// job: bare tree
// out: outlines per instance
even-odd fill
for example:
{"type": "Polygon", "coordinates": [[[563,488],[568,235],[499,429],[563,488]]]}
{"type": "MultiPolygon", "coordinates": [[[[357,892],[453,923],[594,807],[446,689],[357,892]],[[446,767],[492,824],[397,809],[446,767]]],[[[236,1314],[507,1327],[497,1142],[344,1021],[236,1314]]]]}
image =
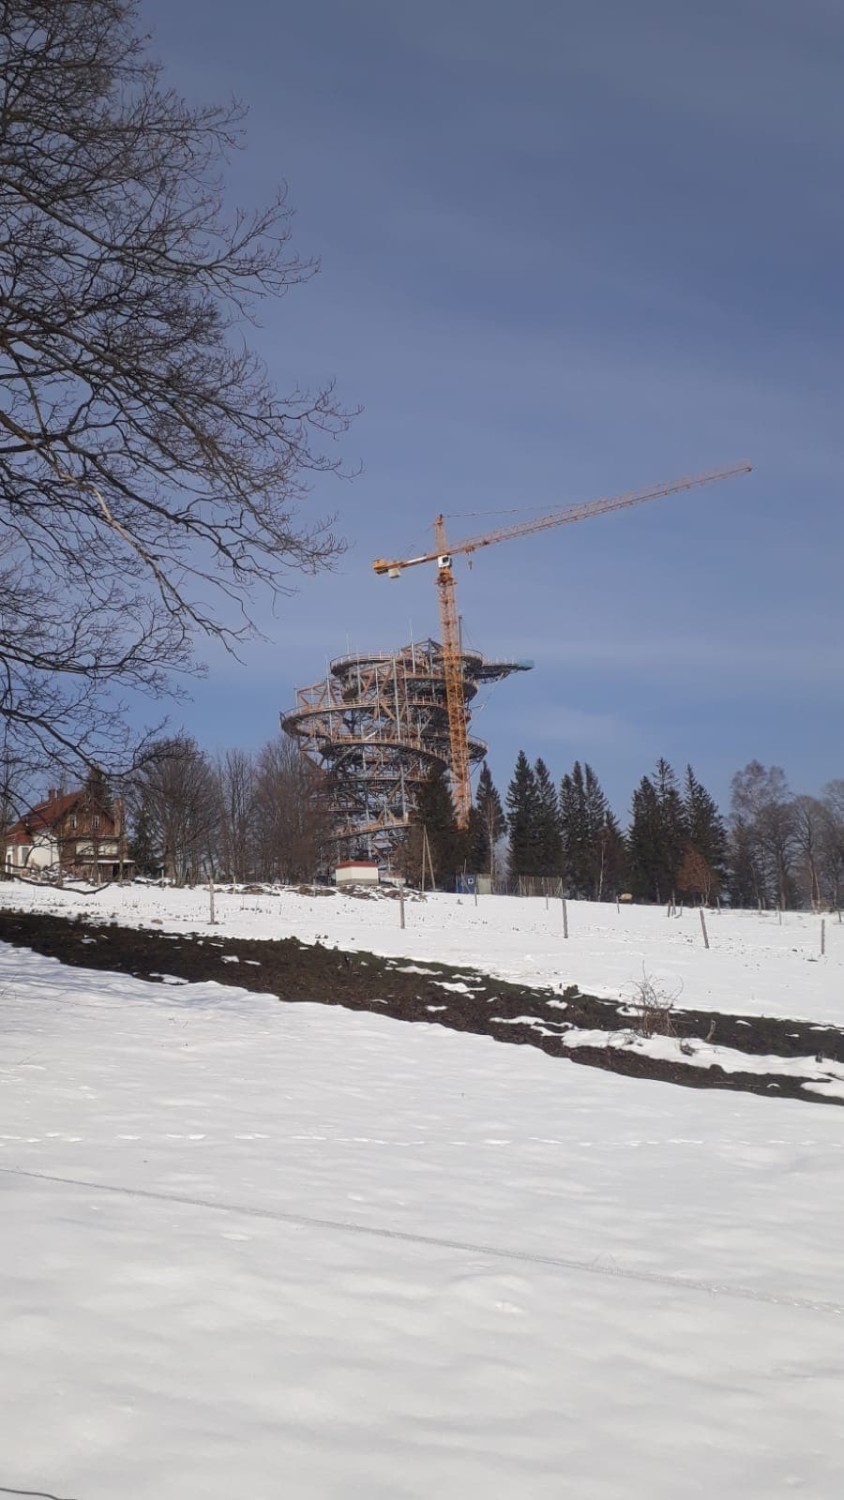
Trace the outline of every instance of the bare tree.
{"type": "Polygon", "coordinates": [[[220,756],[215,767],[220,813],[218,846],[221,872],[231,880],[242,882],[255,877],[257,870],[258,836],[256,767],[254,755],[244,750],[232,749],[220,756]]]}
{"type": "Polygon", "coordinates": [[[256,838],[261,870],[265,878],[292,881],[312,879],[327,858],[331,827],[326,801],[326,781],[289,738],[281,736],[265,746],[258,755],[256,781],[256,838]]]}
{"type": "Polygon", "coordinates": [[[783,769],[775,766],[767,768],[757,761],[753,761],[734,776],[732,783],[732,802],[733,864],[739,856],[750,872],[760,905],[770,902],[785,906],[790,904],[794,896],[793,863],[796,844],[794,806],[783,769]]]}
{"type": "Polygon", "coordinates": [[[821,835],[821,853],[824,893],[826,899],[831,905],[840,910],[844,899],[844,780],[831,781],[824,789],[822,800],[825,815],[821,835]]]}
{"type": "Polygon", "coordinates": [[[178,885],[193,884],[214,871],[220,820],[220,811],[218,783],[208,759],[193,739],[184,736],[159,743],[148,756],[144,765],[130,780],[127,787],[127,801],[131,806],[135,829],[142,828],[144,837],[164,874],[178,885]]]}
{"type": "Polygon", "coordinates": [[[813,909],[817,910],[822,901],[823,854],[829,814],[823,803],[816,797],[801,795],[795,798],[792,805],[794,839],[798,862],[798,877],[806,899],[813,909]]]}
{"type": "Polygon", "coordinates": [[[121,696],[126,690],[165,691],[170,668],[191,668],[196,635],[210,634],[233,646],[249,632],[248,602],[256,586],[283,593],[291,570],[316,570],[334,557],[339,543],[323,521],[304,527],[295,516],[312,473],[337,467],[325,445],[348,425],[329,388],[280,397],[236,329],[263,298],[280,295],[316,270],[289,252],[290,220],[283,193],[265,210],[226,216],[221,168],[240,140],[244,112],[238,105],[193,107],[165,85],[137,30],[135,0],[0,0],[0,578],[0,714],[10,735],[41,763],[112,764],[127,750],[121,696]]]}
{"type": "Polygon", "coordinates": [[[5,731],[5,726],[0,718],[0,865],[4,866],[5,842],[8,831],[25,810],[21,789],[24,773],[19,756],[8,742],[10,738],[5,731]]]}
{"type": "Polygon", "coordinates": [[[844,779],[830,781],[823,789],[823,800],[826,807],[837,820],[844,823],[844,779]]]}

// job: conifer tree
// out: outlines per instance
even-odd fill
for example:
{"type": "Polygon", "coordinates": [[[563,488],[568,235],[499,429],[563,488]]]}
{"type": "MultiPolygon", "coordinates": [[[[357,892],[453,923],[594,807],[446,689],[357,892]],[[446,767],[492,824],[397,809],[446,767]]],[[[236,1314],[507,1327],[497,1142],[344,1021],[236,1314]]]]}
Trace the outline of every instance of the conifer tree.
{"type": "Polygon", "coordinates": [[[454,805],[445,767],[435,763],[419,791],[406,852],[407,875],[411,880],[421,881],[423,836],[426,832],[436,885],[453,890],[457,874],[462,870],[465,850],[465,840],[457,826],[454,805]]]}
{"type": "Polygon", "coordinates": [[[698,896],[707,902],[720,893],[727,877],[727,837],[724,822],[714,800],[697,779],[690,764],[686,771],[683,799],[683,806],[687,838],[687,844],[678,878],[678,887],[682,892],[698,896]]]}
{"type": "Polygon", "coordinates": [[[520,750],[518,755],[513,777],[508,788],[506,800],[509,835],[509,865],[511,875],[515,876],[539,874],[538,839],[539,809],[539,797],[535,774],[524,752],[520,750]]]}
{"type": "Polygon", "coordinates": [[[151,876],[159,874],[161,869],[161,859],[155,843],[149,817],[143,804],[139,811],[128,847],[129,858],[134,865],[136,875],[151,876]]]}
{"type": "Polygon", "coordinates": [[[537,758],[534,768],[537,796],[537,812],[536,845],[537,874],[550,877],[558,877],[561,873],[562,852],[559,805],[556,789],[543,759],[537,758]]]}
{"type": "Polygon", "coordinates": [[[574,896],[581,896],[584,891],[586,833],[585,810],[585,793],[583,773],[579,761],[575,761],[571,773],[566,773],[562,780],[559,800],[563,867],[564,880],[570,893],[574,896]]]}
{"type": "Polygon", "coordinates": [[[591,899],[600,901],[605,895],[612,895],[618,891],[624,871],[625,855],[623,837],[593,768],[587,763],[584,767],[583,780],[583,798],[585,839],[586,843],[584,869],[587,879],[587,894],[591,899]]]}
{"type": "Polygon", "coordinates": [[[653,779],[644,776],[633,797],[632,818],[628,838],[631,877],[634,892],[645,899],[660,902],[674,895],[678,888],[678,877],[688,841],[684,808],[673,770],[664,759],[659,759],[653,779]]]}
{"type": "Polygon", "coordinates": [[[488,765],[484,763],[479,779],[473,818],[472,861],[473,869],[479,873],[484,873],[494,878],[496,871],[496,845],[508,829],[500,796],[494,784],[488,765]]]}
{"type": "Polygon", "coordinates": [[[660,813],[661,847],[664,883],[669,896],[676,894],[679,870],[688,840],[684,806],[673,768],[661,757],[657,764],[655,781],[660,813]]]}
{"type": "Polygon", "coordinates": [[[599,900],[613,899],[618,893],[626,888],[628,860],[625,840],[614,814],[608,810],[604,824],[600,831],[597,851],[598,863],[597,875],[593,890],[593,899],[599,900]]]}
{"type": "Polygon", "coordinates": [[[630,827],[628,833],[628,852],[631,886],[634,895],[647,900],[660,900],[663,894],[660,887],[661,875],[659,811],[656,791],[649,777],[645,776],[633,794],[630,827]]]}
{"type": "Polygon", "coordinates": [[[626,857],[623,838],[595,773],[590,765],[583,766],[576,760],[571,772],[563,776],[560,795],[560,817],[563,852],[563,869],[568,888],[573,895],[595,900],[616,893],[622,882],[626,857]]]}

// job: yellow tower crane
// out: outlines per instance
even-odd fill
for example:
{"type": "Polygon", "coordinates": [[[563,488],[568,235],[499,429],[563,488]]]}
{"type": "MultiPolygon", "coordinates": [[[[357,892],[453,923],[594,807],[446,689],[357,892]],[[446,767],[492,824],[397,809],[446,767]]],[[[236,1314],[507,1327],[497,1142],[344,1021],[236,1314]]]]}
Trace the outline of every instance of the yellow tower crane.
{"type": "Polygon", "coordinates": [[[434,520],[435,550],[416,557],[398,560],[376,559],[372,566],[377,574],[398,578],[405,569],[432,562],[437,564],[437,583],[450,744],[452,785],[458,826],[465,828],[468,824],[472,801],[468,732],[468,715],[464,688],[460,624],[453,567],[453,556],[472,553],[487,546],[555,527],[575,522],[751,472],[750,463],[710,471],[650,488],[582,503],[470,538],[451,547],[447,539],[444,516],[440,514],[434,520]]]}

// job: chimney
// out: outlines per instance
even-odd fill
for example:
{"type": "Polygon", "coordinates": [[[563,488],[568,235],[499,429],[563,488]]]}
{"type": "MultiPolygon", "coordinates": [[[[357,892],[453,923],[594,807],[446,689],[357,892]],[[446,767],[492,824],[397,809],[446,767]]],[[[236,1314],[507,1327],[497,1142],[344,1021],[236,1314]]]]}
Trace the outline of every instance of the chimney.
{"type": "Polygon", "coordinates": [[[49,788],[47,795],[47,800],[51,802],[55,800],[57,796],[57,789],[53,788],[49,788]]]}

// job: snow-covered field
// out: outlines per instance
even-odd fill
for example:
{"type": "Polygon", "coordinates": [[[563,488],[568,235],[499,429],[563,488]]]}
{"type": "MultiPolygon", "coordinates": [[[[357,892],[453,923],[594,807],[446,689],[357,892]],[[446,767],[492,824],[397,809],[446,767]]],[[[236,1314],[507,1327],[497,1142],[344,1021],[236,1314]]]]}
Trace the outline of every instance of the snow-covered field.
{"type": "MultiPolygon", "coordinates": [[[[568,902],[569,938],[564,941],[561,902],[503,897],[461,897],[437,895],[406,903],[406,930],[400,931],[397,901],[363,900],[333,893],[311,899],[289,890],[251,895],[216,891],[215,912],[222,935],[262,938],[291,936],[394,956],[475,966],[504,979],[563,988],[573,982],[589,994],[630,999],[645,970],[680,1006],[736,1013],[792,1017],[844,1026],[844,927],[833,914],[825,919],[825,956],[821,956],[821,917],[787,912],[780,925],[776,913],[707,913],[711,950],[705,949],[697,910],[669,918],[661,908],[568,902]]],[[[153,886],[110,887],[94,897],[15,883],[0,885],[0,906],[72,914],[87,911],[94,920],[115,918],[122,924],[184,932],[208,930],[209,896],[205,890],[162,890],[153,886]]]]}
{"type": "MultiPolygon", "coordinates": [[[[80,969],[0,945],[0,1182],[4,1233],[0,1242],[0,1493],[48,1494],[67,1500],[411,1500],[523,1500],[767,1499],[794,1493],[834,1500],[844,1491],[843,1116],[826,1105],[688,1090],[567,1065],[525,1047],[331,1007],[288,1005],[226,985],[158,985],[80,969]]],[[[682,1005],[844,1023],[844,929],[828,917],[823,958],[818,917],[710,914],[707,953],[697,915],[570,902],[567,942],[559,902],[439,896],[408,903],[402,932],[397,901],[278,892],[215,894],[217,927],[209,928],[208,893],[133,886],[92,895],[5,884],[0,905],[176,931],[265,938],[290,936],[407,959],[466,964],[509,979],[628,998],[644,970],[682,1005]]]]}
{"type": "MultiPolygon", "coordinates": [[[[531,1049],[328,1007],[282,1005],[269,998],[215,985],[170,987],[74,969],[20,950],[0,948],[0,1189],[3,1207],[0,1493],[38,1492],[81,1500],[429,1500],[560,1500],[765,1500],[795,1494],[834,1500],[844,1491],[844,1275],[841,1113],[824,1106],[680,1089],[563,1065],[531,1049]]],[[[469,958],[471,940],[440,901],[408,910],[407,952],[469,958]]],[[[361,943],[398,942],[378,909],[361,903],[347,917],[361,943]]],[[[291,925],[285,904],[274,917],[232,897],[223,918],[244,930],[291,925]]],[[[504,905],[488,916],[492,965],[505,961],[504,905]]],[[[553,943],[538,911],[525,968],[553,943]]],[[[177,915],[196,923],[195,898],[167,898],[177,915]]],[[[572,969],[589,947],[573,920],[572,969]]],[[[314,931],[327,931],[327,899],[314,907],[314,931]]]]}

